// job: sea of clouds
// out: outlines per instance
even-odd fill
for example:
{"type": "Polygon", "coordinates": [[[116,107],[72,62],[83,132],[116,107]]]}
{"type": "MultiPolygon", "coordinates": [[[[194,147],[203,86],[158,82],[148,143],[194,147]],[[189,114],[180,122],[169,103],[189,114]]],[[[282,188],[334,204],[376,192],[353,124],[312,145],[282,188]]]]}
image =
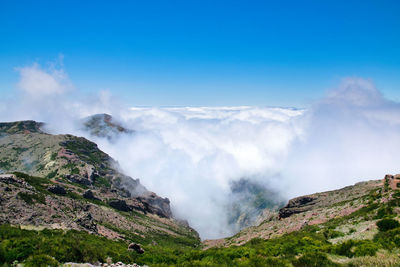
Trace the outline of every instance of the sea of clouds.
{"type": "Polygon", "coordinates": [[[184,107],[170,108],[150,107],[146,108],[134,107],[119,100],[107,90],[91,95],[82,94],[72,83],[61,65],[47,68],[35,64],[17,69],[20,75],[14,95],[0,100],[0,121],[10,121],[31,119],[48,123],[48,130],[54,133],[70,133],[86,137],[96,142],[100,148],[116,159],[125,173],[140,180],[148,189],[170,199],[173,212],[178,218],[185,219],[199,232],[202,238],[216,238],[230,235],[235,231],[227,222],[227,206],[231,200],[231,182],[247,179],[259,183],[272,190],[285,199],[299,195],[338,188],[369,179],[380,179],[387,173],[400,173],[400,164],[397,156],[400,150],[400,104],[385,98],[375,87],[372,81],[359,78],[345,78],[338,87],[329,91],[324,98],[312,103],[305,109],[242,106],[238,107],[184,107]],[[83,118],[97,113],[109,113],[126,127],[136,131],[131,135],[121,135],[116,139],[110,140],[91,136],[80,130],[79,122],[83,118]]]}

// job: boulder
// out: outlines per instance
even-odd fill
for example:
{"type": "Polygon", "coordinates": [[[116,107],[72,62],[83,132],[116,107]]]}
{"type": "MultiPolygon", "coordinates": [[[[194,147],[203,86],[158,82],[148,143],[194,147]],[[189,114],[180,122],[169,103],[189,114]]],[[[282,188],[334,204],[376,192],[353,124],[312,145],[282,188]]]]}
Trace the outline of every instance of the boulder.
{"type": "Polygon", "coordinates": [[[94,221],[92,215],[89,213],[87,213],[85,214],[76,220],[76,223],[86,229],[94,233],[96,233],[98,232],[97,225],[94,221]]]}
{"type": "Polygon", "coordinates": [[[151,193],[145,196],[137,197],[136,200],[137,200],[143,204],[144,208],[144,212],[147,213],[155,214],[161,217],[166,218],[172,218],[172,213],[170,209],[170,202],[168,198],[162,198],[151,192],[151,193]]]}
{"type": "Polygon", "coordinates": [[[137,252],[138,254],[142,254],[144,253],[144,249],[142,248],[141,248],[140,244],[135,243],[131,243],[130,245],[129,243],[128,250],[133,250],[137,252]]]}
{"type": "Polygon", "coordinates": [[[64,178],[73,183],[75,183],[83,185],[90,185],[93,183],[87,178],[83,177],[79,175],[70,174],[66,174],[65,176],[64,174],[64,178]]]}
{"type": "Polygon", "coordinates": [[[111,200],[107,203],[113,208],[121,211],[125,211],[127,212],[132,211],[132,207],[131,206],[127,204],[125,200],[115,199],[117,200],[111,200]]]}
{"type": "Polygon", "coordinates": [[[100,200],[100,199],[95,197],[94,193],[90,190],[88,190],[84,192],[83,197],[86,199],[96,200],[100,200]]]}
{"type": "Polygon", "coordinates": [[[48,191],[55,194],[60,195],[66,195],[67,192],[66,191],[64,187],[60,185],[56,185],[58,184],[54,185],[53,185],[47,188],[48,191]]]}
{"type": "Polygon", "coordinates": [[[314,204],[315,204],[317,199],[309,196],[302,196],[289,200],[289,201],[287,205],[279,210],[279,218],[284,218],[289,217],[294,214],[301,213],[310,210],[314,204]]]}

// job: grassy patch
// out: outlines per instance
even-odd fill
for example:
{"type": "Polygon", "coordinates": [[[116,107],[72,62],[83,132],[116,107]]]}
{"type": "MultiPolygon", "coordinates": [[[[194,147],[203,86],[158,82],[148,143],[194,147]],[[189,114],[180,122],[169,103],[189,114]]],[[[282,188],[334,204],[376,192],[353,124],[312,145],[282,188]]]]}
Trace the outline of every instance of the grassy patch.
{"type": "Polygon", "coordinates": [[[60,145],[64,147],[75,154],[83,161],[91,164],[98,167],[104,162],[105,162],[109,159],[108,155],[103,152],[99,150],[96,144],[85,139],[80,137],[72,137],[71,135],[71,139],[60,143],[60,145]]]}
{"type": "Polygon", "coordinates": [[[51,258],[55,259],[54,263],[59,262],[66,262],[70,261],[75,262],[105,262],[107,257],[111,257],[115,261],[122,261],[126,263],[131,263],[135,262],[136,252],[127,251],[127,243],[120,241],[114,241],[82,231],[68,230],[70,231],[54,230],[45,230],[41,231],[25,230],[7,225],[0,225],[0,262],[6,263],[10,264],[16,260],[22,262],[22,261],[33,262],[49,262],[51,258]]]}
{"type": "Polygon", "coordinates": [[[57,157],[58,153],[57,152],[53,152],[55,153],[52,153],[50,158],[53,162],[57,157]]]}
{"type": "Polygon", "coordinates": [[[46,203],[45,200],[45,195],[40,193],[36,194],[31,194],[23,192],[20,192],[16,195],[18,195],[18,197],[25,201],[27,204],[31,205],[35,203],[36,202],[44,204],[46,203]]]}
{"type": "Polygon", "coordinates": [[[94,185],[100,187],[110,188],[111,186],[111,182],[106,178],[99,176],[101,177],[97,177],[94,182],[94,185]]]}
{"type": "Polygon", "coordinates": [[[48,179],[40,177],[31,176],[27,174],[20,172],[13,172],[13,174],[20,178],[24,179],[26,182],[32,186],[37,190],[42,191],[45,187],[47,185],[50,183],[51,183],[48,179]]]}
{"type": "Polygon", "coordinates": [[[51,179],[55,177],[58,173],[58,169],[56,170],[55,170],[47,174],[46,178],[51,179]]]}

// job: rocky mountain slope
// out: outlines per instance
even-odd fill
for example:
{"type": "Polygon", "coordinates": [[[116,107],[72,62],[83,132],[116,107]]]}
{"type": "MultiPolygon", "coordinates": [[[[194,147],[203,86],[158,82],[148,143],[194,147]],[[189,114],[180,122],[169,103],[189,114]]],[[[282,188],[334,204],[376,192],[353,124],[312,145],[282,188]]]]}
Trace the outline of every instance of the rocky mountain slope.
{"type": "MultiPolygon", "coordinates": [[[[380,191],[383,187],[383,180],[373,180],[375,181],[362,182],[337,190],[313,194],[294,198],[288,201],[287,205],[277,211],[265,210],[260,221],[259,225],[247,228],[230,238],[217,240],[207,240],[204,242],[208,247],[219,246],[240,245],[245,243],[256,237],[261,238],[268,239],[280,236],[287,233],[297,231],[308,225],[315,225],[322,224],[332,219],[345,216],[351,214],[367,205],[367,196],[374,190],[380,191]]],[[[363,231],[363,235],[373,236],[376,231],[373,220],[371,221],[365,221],[358,227],[363,231]]]]}
{"type": "MultiPolygon", "coordinates": [[[[358,183],[341,189],[298,197],[288,201],[287,205],[275,212],[266,209],[263,219],[259,225],[247,228],[232,237],[218,240],[207,240],[203,242],[206,255],[213,251],[225,252],[232,256],[236,253],[255,253],[254,261],[261,266],[400,266],[400,193],[398,184],[400,184],[400,175],[386,175],[384,179],[358,183]]],[[[240,257],[235,257],[232,263],[241,262],[240,257]]]]}
{"type": "Polygon", "coordinates": [[[178,244],[184,246],[197,246],[199,242],[198,234],[184,222],[174,219],[170,209],[169,200],[147,190],[138,179],[134,179],[123,174],[118,170],[118,164],[105,153],[98,149],[96,144],[83,138],[70,135],[53,135],[46,133],[42,130],[44,124],[31,121],[19,121],[21,122],[0,123],[0,174],[0,209],[0,224],[6,224],[18,226],[24,229],[57,229],[82,231],[112,240],[120,240],[128,243],[132,242],[150,246],[178,244]]]}

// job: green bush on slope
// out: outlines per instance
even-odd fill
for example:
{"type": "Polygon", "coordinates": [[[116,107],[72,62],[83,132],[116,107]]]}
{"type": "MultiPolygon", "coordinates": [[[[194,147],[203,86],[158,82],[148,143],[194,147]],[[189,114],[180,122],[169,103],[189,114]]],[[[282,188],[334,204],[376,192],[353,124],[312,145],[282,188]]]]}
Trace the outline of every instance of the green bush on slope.
{"type": "Polygon", "coordinates": [[[397,220],[386,218],[377,222],[376,224],[378,227],[379,231],[380,231],[384,232],[395,228],[400,227],[400,223],[397,220]]]}
{"type": "Polygon", "coordinates": [[[45,230],[41,231],[25,230],[7,225],[0,225],[0,262],[7,263],[11,263],[17,260],[21,262],[25,260],[32,263],[39,261],[49,261],[48,256],[53,257],[56,261],[63,262],[71,261],[76,262],[104,262],[108,256],[114,260],[129,263],[135,262],[136,252],[127,251],[127,243],[120,241],[114,241],[82,231],[68,230],[70,231],[54,230],[45,230]]]}

